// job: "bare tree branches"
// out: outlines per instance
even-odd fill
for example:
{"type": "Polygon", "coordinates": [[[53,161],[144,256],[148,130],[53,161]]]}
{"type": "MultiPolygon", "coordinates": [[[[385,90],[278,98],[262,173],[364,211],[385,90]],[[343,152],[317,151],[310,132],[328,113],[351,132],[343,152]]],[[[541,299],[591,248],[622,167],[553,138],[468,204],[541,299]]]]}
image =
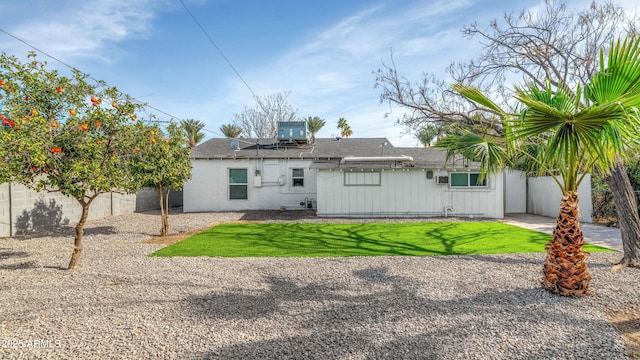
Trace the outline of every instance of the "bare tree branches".
{"type": "MultiPolygon", "coordinates": [[[[508,109],[513,94],[506,91],[513,86],[506,86],[518,81],[533,82],[543,88],[547,80],[555,87],[561,86],[574,87],[578,83],[585,83],[599,68],[599,49],[607,49],[612,39],[619,35],[635,33],[637,29],[637,16],[627,16],[623,9],[608,1],[600,3],[593,2],[587,10],[576,12],[568,9],[563,1],[545,0],[544,6],[539,12],[523,11],[518,14],[505,14],[501,21],[495,19],[485,29],[474,23],[462,28],[463,35],[478,40],[483,45],[483,49],[478,56],[465,62],[452,63],[447,69],[454,82],[472,84],[494,98],[502,97],[502,106],[508,109]]],[[[476,131],[491,131],[501,133],[500,121],[494,114],[469,102],[449,90],[450,83],[426,72],[420,81],[412,82],[399,75],[391,55],[390,65],[383,63],[381,68],[374,72],[376,79],[375,86],[381,89],[380,101],[396,105],[407,111],[397,122],[411,132],[417,133],[426,126],[443,123],[472,128],[476,131]]]]}
{"type": "Polygon", "coordinates": [[[273,138],[277,137],[277,121],[294,121],[297,116],[297,110],[287,103],[287,98],[290,92],[278,92],[280,93],[269,94],[255,99],[258,104],[254,107],[245,106],[243,112],[234,114],[233,125],[242,129],[242,133],[245,137],[252,138],[273,138]]]}
{"type": "Polygon", "coordinates": [[[485,128],[490,128],[497,132],[501,133],[501,125],[492,118],[496,115],[489,110],[482,108],[450,90],[448,83],[438,79],[433,75],[425,73],[420,82],[412,82],[405,78],[399,76],[392,57],[390,65],[383,63],[381,68],[375,71],[376,79],[376,87],[381,89],[380,102],[388,102],[399,106],[409,111],[402,118],[397,119],[397,123],[404,126],[408,129],[419,130],[430,125],[446,123],[485,128]]]}

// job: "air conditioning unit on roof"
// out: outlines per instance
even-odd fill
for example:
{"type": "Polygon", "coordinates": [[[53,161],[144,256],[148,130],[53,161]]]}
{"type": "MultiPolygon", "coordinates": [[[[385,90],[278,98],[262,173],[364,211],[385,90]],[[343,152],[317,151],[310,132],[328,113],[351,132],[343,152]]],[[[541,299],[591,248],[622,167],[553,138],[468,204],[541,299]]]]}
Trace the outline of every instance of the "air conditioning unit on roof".
{"type": "Polygon", "coordinates": [[[449,178],[446,174],[445,176],[436,176],[436,184],[449,184],[449,178]]]}

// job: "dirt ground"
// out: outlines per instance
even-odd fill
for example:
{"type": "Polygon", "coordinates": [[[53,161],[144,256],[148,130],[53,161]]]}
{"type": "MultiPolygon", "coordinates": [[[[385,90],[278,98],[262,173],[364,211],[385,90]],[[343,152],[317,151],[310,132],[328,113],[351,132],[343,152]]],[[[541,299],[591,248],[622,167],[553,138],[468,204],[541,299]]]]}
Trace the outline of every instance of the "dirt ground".
{"type": "MultiPolygon", "coordinates": [[[[625,348],[627,356],[632,359],[640,359],[640,318],[633,311],[612,311],[607,314],[608,320],[616,330],[625,342],[625,348]]],[[[235,222],[242,223],[257,223],[270,221],[305,220],[303,219],[315,218],[312,213],[307,214],[303,212],[289,212],[281,218],[277,216],[273,218],[275,212],[270,212],[268,217],[256,211],[255,214],[250,215],[245,219],[235,222]],[[302,217],[290,218],[291,213],[303,213],[302,217]]],[[[157,236],[143,241],[143,243],[154,244],[160,244],[168,246],[174,244],[187,238],[219,224],[220,223],[210,223],[207,227],[194,231],[175,234],[163,237],[157,236]]]]}

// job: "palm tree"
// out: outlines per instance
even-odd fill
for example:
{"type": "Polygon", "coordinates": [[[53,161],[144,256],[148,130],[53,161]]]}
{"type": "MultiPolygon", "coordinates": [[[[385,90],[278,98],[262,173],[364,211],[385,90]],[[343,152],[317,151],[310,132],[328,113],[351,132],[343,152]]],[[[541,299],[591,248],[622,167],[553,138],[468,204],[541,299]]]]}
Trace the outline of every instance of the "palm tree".
{"type": "Polygon", "coordinates": [[[235,138],[239,137],[242,132],[242,129],[238,127],[233,124],[227,124],[220,126],[220,130],[223,135],[227,138],[235,138]]]}
{"type": "Polygon", "coordinates": [[[318,116],[314,117],[309,116],[306,121],[307,123],[307,128],[308,130],[311,134],[311,142],[315,144],[315,135],[320,129],[326,125],[326,121],[317,117],[318,116]]]}
{"type": "Polygon", "coordinates": [[[193,148],[197,144],[204,139],[205,135],[201,130],[205,127],[204,123],[200,121],[192,119],[187,119],[185,120],[181,120],[180,124],[187,134],[189,141],[189,145],[193,148]]]}
{"type": "Polygon", "coordinates": [[[453,153],[464,153],[471,158],[480,159],[491,173],[505,166],[508,155],[525,158],[529,164],[535,164],[536,174],[551,175],[562,191],[559,213],[551,242],[545,246],[547,253],[543,271],[543,286],[552,293],[563,295],[581,295],[587,293],[590,277],[585,260],[584,239],[579,222],[578,199],[578,186],[588,172],[595,168],[606,172],[615,161],[625,153],[625,141],[638,142],[637,135],[640,124],[640,41],[635,38],[612,44],[606,68],[603,63],[599,72],[593,76],[583,90],[579,85],[575,93],[561,84],[554,91],[549,81],[544,89],[539,89],[534,83],[522,88],[516,88],[516,99],[525,107],[518,115],[508,114],[475,88],[459,84],[452,87],[455,91],[500,115],[505,129],[505,148],[493,152],[501,146],[494,144],[489,146],[477,138],[465,144],[463,138],[472,139],[472,135],[466,134],[456,139],[450,138],[443,144],[453,153]]]}
{"type": "Polygon", "coordinates": [[[346,119],[342,117],[341,117],[338,119],[337,128],[341,130],[341,136],[344,136],[342,135],[344,132],[344,128],[348,126],[346,119]]]}
{"type": "Polygon", "coordinates": [[[441,139],[446,134],[448,130],[446,125],[438,123],[429,123],[415,134],[416,137],[424,147],[428,147],[432,145],[433,142],[441,139]]]}
{"type": "Polygon", "coordinates": [[[341,136],[346,138],[350,137],[353,133],[353,132],[348,124],[342,128],[341,136]]]}

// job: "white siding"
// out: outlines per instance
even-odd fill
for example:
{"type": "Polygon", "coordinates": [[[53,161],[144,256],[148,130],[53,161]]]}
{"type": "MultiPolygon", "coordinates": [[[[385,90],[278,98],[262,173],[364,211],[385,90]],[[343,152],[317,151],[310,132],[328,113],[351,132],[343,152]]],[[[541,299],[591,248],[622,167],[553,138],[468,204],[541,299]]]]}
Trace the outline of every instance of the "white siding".
{"type": "Polygon", "coordinates": [[[504,187],[505,213],[527,213],[527,180],[524,173],[519,170],[504,171],[504,187]]]}
{"type": "MultiPolygon", "coordinates": [[[[434,179],[426,179],[426,170],[420,169],[391,169],[381,172],[381,186],[344,186],[344,173],[339,170],[320,170],[318,174],[317,193],[318,205],[317,212],[318,216],[354,216],[365,217],[388,216],[444,216],[446,207],[453,210],[447,210],[447,215],[454,216],[498,218],[502,218],[504,214],[503,199],[503,179],[501,175],[489,179],[489,186],[485,188],[451,188],[447,185],[437,185],[434,179]]],[[[440,175],[447,175],[447,172],[435,172],[434,177],[440,175]]]]}
{"type": "MultiPolygon", "coordinates": [[[[541,215],[551,217],[557,217],[559,213],[560,203],[562,196],[560,188],[552,178],[547,175],[542,177],[530,177],[528,180],[528,212],[532,214],[541,215]]],[[[578,189],[579,199],[580,222],[592,223],[592,202],[590,174],[587,174],[578,189]]]]}
{"type": "Polygon", "coordinates": [[[303,209],[300,203],[306,199],[313,200],[315,206],[316,184],[316,169],[309,169],[312,160],[286,159],[239,159],[237,160],[192,160],[192,179],[185,184],[183,191],[185,212],[254,210],[267,209],[279,209],[283,206],[287,209],[303,209]],[[247,169],[248,187],[248,200],[229,200],[228,168],[247,169]],[[291,180],[293,168],[304,168],[304,187],[294,187],[291,180]]]}

